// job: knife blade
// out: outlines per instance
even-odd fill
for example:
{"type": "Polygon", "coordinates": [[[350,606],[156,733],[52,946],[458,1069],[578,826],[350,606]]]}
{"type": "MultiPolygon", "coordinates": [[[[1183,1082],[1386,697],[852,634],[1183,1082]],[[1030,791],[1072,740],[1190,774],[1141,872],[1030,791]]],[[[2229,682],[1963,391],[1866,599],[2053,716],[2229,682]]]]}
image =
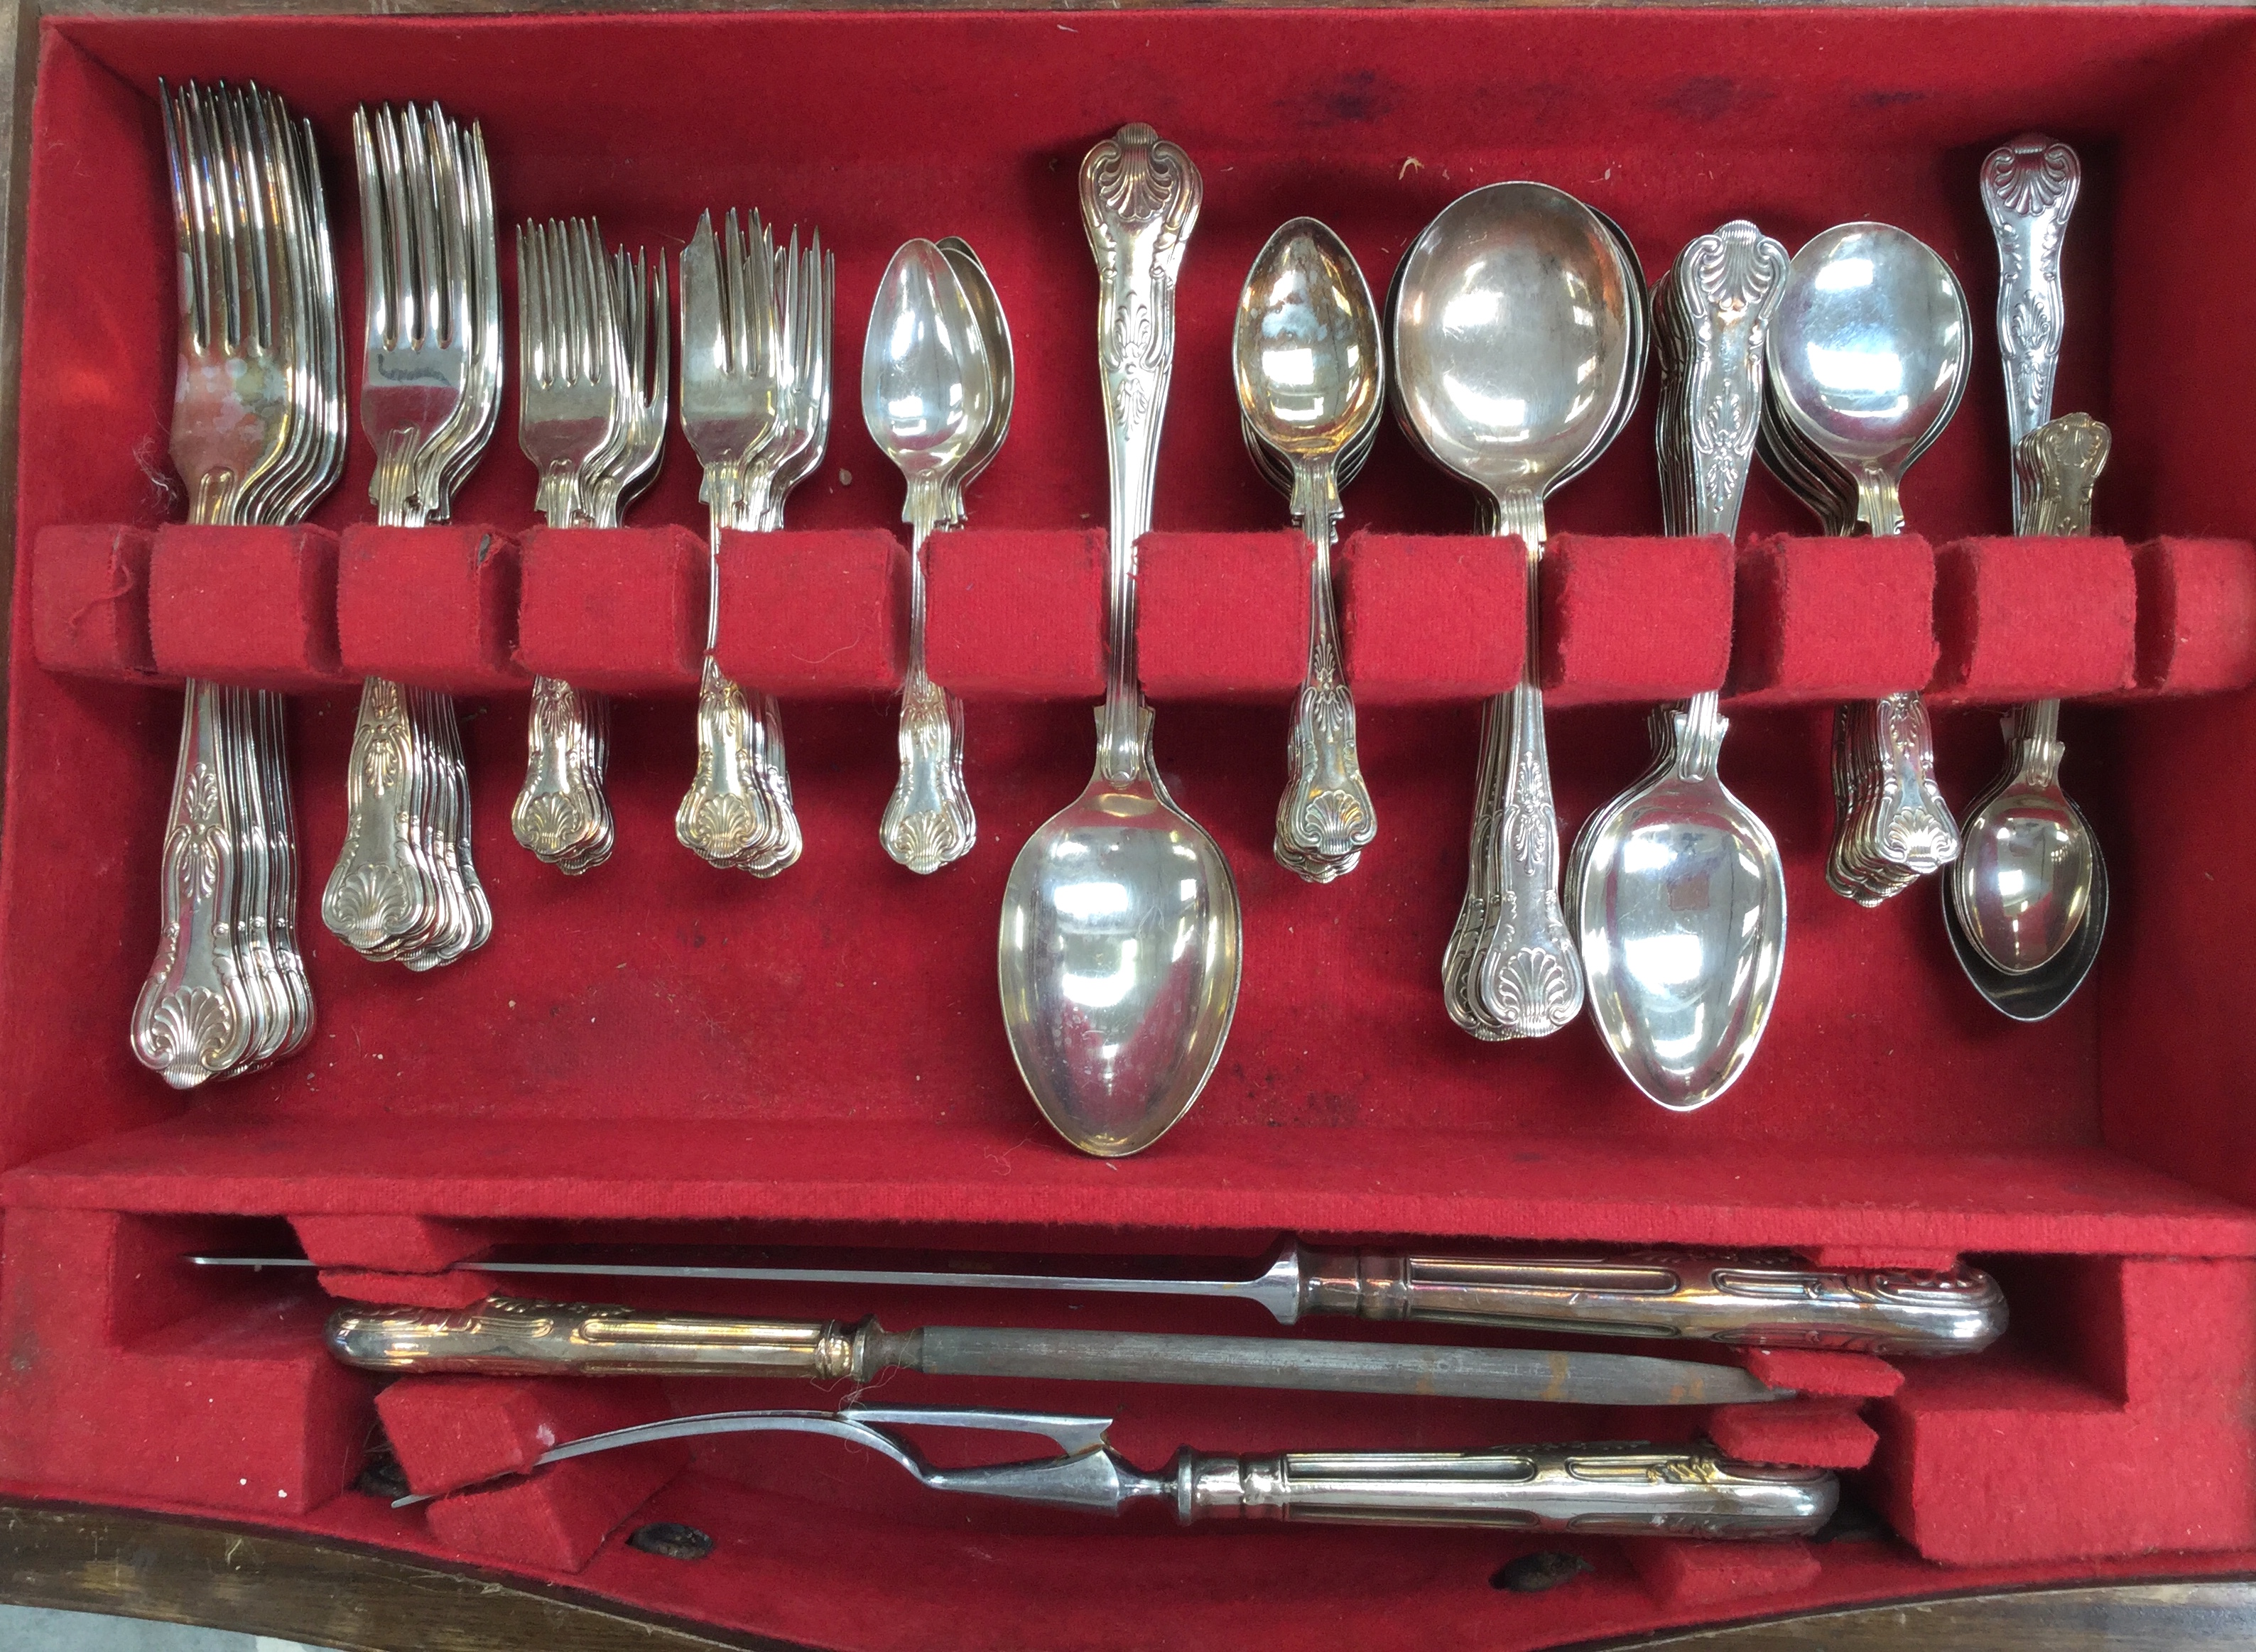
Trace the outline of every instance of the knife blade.
{"type": "MultiPolygon", "coordinates": [[[[1666,1252],[1605,1258],[1488,1258],[1317,1250],[1288,1240],[1255,1277],[1143,1277],[1011,1268],[952,1269],[835,1267],[794,1252],[754,1263],[647,1263],[596,1257],[497,1255],[463,1262],[449,1271],[560,1277],[637,1278],[1167,1296],[1252,1300],[1287,1325],[1306,1313],[1463,1324],[1504,1328],[1914,1355],[1975,1352],[1994,1341],[2007,1325],[2006,1302],[1992,1277],[1963,1265],[1942,1270],[1817,1269],[1767,1256],[1666,1252]]],[[[305,1258],[194,1255],[189,1261],[206,1267],[313,1268],[305,1258]]]]}
{"type": "Polygon", "coordinates": [[[1166,1383],[1623,1405],[1719,1405],[1795,1398],[1736,1367],[1638,1355],[1149,1333],[936,1326],[892,1333],[871,1318],[860,1322],[755,1320],[691,1314],[646,1314],[622,1306],[493,1297],[463,1311],[351,1304],[328,1319],[325,1339],[333,1356],[356,1368],[398,1373],[533,1375],[768,1375],[868,1382],[895,1368],[934,1374],[1166,1383]]]}

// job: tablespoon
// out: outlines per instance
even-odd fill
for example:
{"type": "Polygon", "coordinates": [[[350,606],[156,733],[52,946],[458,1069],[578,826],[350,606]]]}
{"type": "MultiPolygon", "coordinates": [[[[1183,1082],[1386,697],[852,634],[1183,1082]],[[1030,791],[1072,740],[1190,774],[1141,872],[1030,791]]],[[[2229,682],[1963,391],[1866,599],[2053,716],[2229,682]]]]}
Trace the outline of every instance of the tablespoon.
{"type": "Polygon", "coordinates": [[[948,479],[972,454],[992,415],[993,383],[981,323],[947,256],[932,242],[914,238],[896,251],[880,282],[865,339],[862,378],[863,411],[872,439],[903,473],[906,484],[903,517],[911,526],[909,654],[899,728],[899,775],[881,822],[880,838],[890,857],[914,872],[929,875],[969,852],[976,840],[976,820],[962,778],[963,707],[958,698],[931,681],[925,665],[926,541],[949,509],[948,479]]]}
{"type": "Polygon", "coordinates": [[[1338,466],[1345,451],[1377,423],[1385,390],[1377,314],[1358,265],[1338,235],[1315,220],[1301,218],[1281,226],[1257,256],[1242,291],[1234,334],[1232,374],[1251,435],[1289,461],[1294,480],[1288,507],[1313,545],[1308,661],[1288,745],[1288,780],[1276,815],[1273,846],[1279,861],[1308,882],[1327,882],[1350,870],[1375,834],[1375,814],[1357,756],[1355,708],[1341,669],[1330,559],[1340,508],[1338,466]]]}
{"type": "Polygon", "coordinates": [[[1619,428],[1635,369],[1632,347],[1642,341],[1642,281],[1612,228],[1575,199],[1546,185],[1512,181],[1473,191],[1449,206],[1406,250],[1392,320],[1392,351],[1400,415],[1428,456],[1487,494],[1494,507],[1491,532],[1519,537],[1526,553],[1526,645],[1519,685],[1487,704],[1465,897],[1443,960],[1444,999],[1453,1021],[1486,1039],[1548,1035],[1574,1018],[1583,1002],[1583,977],[1560,902],[1557,831],[1535,670],[1538,580],[1547,494],[1588,463],[1619,428]]]}
{"type": "MultiPolygon", "coordinates": [[[[1766,1028],[1782,965],[1787,912],[1781,860],[1773,835],[1720,781],[1717,763],[1727,725],[1712,691],[1653,714],[1654,761],[1646,777],[1584,825],[1571,858],[1566,885],[1569,921],[1578,937],[1592,1016],[1620,1067],[1646,1096],[1671,1110],[1689,1111],[1716,1099],[1744,1072],[1766,1028]]],[[[1783,287],[1789,262],[1782,245],[1738,221],[1688,245],[1657,292],[1654,329],[1662,372],[1657,438],[1663,482],[1664,529],[1671,534],[1734,534],[1759,416],[1764,333],[1783,287]]]]}
{"type": "MultiPolygon", "coordinates": [[[[1971,327],[1963,292],[1948,266],[1926,245],[1892,226],[1859,222],[1827,229],[1797,252],[1766,342],[1767,411],[1776,416],[1784,442],[1800,442],[1854,482],[1857,523],[1876,536],[1903,532],[1900,489],[1904,473],[1954,413],[1963,389],[1971,327]]],[[[1837,893],[1873,906],[1956,859],[1960,835],[1934,778],[1932,737],[1922,700],[1906,692],[1837,714],[1835,784],[1839,821],[1826,876],[1837,893]]]]}
{"type": "Polygon", "coordinates": [[[1139,691],[1135,658],[1135,549],[1150,521],[1158,444],[1173,362],[1174,288],[1202,195],[1200,175],[1183,151],[1139,123],[1095,146],[1082,164],[1079,199],[1099,274],[1098,348],[1110,469],[1107,683],[1094,774],[1079,799],[1040,826],[1017,856],[1006,885],[998,937],[998,981],[1004,1018],[1019,1072],[1047,1119],[1075,1147],[1100,1156],[1124,1156],[1152,1144],[1189,1109],[1220,1058],[1240,987],[1242,918],[1231,872],[1216,843],[1172,802],[1151,757],[1152,714],[1139,691]]]}

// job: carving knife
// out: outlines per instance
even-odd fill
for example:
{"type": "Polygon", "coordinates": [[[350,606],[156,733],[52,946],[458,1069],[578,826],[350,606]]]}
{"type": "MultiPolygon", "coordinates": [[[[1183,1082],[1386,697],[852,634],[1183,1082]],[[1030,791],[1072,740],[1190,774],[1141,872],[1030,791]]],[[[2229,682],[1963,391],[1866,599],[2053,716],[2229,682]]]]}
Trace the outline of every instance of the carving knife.
{"type": "Polygon", "coordinates": [[[770,1375],[869,1383],[893,1368],[949,1375],[1147,1382],[1625,1405],[1718,1405],[1794,1398],[1737,1367],[1633,1355],[1312,1340],[1079,1331],[934,1327],[889,1333],[872,1318],[857,1323],[751,1320],[691,1314],[647,1314],[628,1308],[493,1297],[464,1311],[349,1305],[330,1316],[325,1339],[332,1355],[353,1367],[388,1372],[525,1375],[770,1375]]]}
{"type": "MultiPolygon", "coordinates": [[[[1815,1269],[1770,1256],[1664,1253],[1596,1259],[1499,1259],[1317,1250],[1288,1240],[1255,1277],[1145,1277],[992,1268],[955,1270],[825,1266],[821,1255],[767,1251],[744,1263],[625,1261],[614,1256],[496,1256],[458,1263],[455,1272],[558,1277],[639,1278],[1239,1298],[1258,1303],[1282,1325],[1310,1313],[1498,1327],[1916,1355],[1978,1352],[2006,1328],[2006,1303],[1993,1278],[1963,1265],[1943,1270],[1815,1269]]],[[[197,1255],[188,1260],[208,1267],[312,1268],[305,1258],[197,1255]]]]}

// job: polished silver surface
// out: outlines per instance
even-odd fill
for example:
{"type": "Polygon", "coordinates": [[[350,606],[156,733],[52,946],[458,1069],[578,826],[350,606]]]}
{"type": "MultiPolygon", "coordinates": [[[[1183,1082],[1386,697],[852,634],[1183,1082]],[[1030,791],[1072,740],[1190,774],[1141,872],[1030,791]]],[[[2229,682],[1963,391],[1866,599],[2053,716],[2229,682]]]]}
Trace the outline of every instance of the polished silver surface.
{"type": "Polygon", "coordinates": [[[878,448],[901,471],[907,485],[902,518],[911,525],[909,650],[899,724],[899,776],[881,819],[880,838],[889,857],[914,872],[928,875],[969,854],[976,840],[976,820],[962,775],[964,714],[962,700],[932,681],[926,670],[927,541],[961,502],[951,500],[950,478],[969,464],[995,415],[995,383],[981,319],[948,256],[932,242],[912,239],[895,252],[880,281],[865,338],[860,386],[864,422],[878,448]]]}
{"type": "MultiPolygon", "coordinates": [[[[380,526],[416,527],[448,517],[453,493],[482,454],[497,420],[504,368],[496,234],[489,165],[480,128],[464,129],[436,105],[357,110],[353,125],[362,208],[365,334],[360,421],[377,456],[370,489],[380,526]]],[[[365,678],[346,781],[346,839],[322,896],[325,925],[363,957],[424,970],[454,962],[490,938],[493,914],[473,864],[469,787],[455,704],[450,695],[375,678],[365,678]]]]}
{"type": "Polygon", "coordinates": [[[993,460],[1007,434],[1015,394],[1015,355],[1006,316],[1000,298],[976,253],[965,240],[950,235],[935,243],[947,258],[976,317],[985,348],[992,383],[992,411],[969,451],[948,473],[946,487],[947,504],[943,526],[962,527],[967,518],[966,490],[993,460]]]}
{"type": "MultiPolygon", "coordinates": [[[[1821,516],[1829,533],[1894,535],[1905,531],[1900,493],[1903,475],[1949,421],[1964,390],[1971,319],[1957,279],[1932,249],[1893,226],[1858,222],[1823,231],[1796,253],[1767,341],[1761,452],[1767,464],[1821,516]]],[[[1834,762],[1837,828],[1826,870],[1829,887],[1843,896],[1875,907],[1957,857],[1960,834],[1935,778],[1932,739],[1924,703],[1916,692],[1899,692],[1837,713],[1834,762]]]]}
{"type": "Polygon", "coordinates": [[[325,1340],[333,1357],[358,1368],[422,1374],[782,1376],[870,1383],[895,1368],[941,1374],[1508,1399],[1532,1402],[1683,1406],[1770,1402],[1796,1397],[1792,1390],[1767,1386],[1739,1366],[1639,1355],[1317,1339],[939,1326],[890,1333],[876,1322],[758,1320],[690,1313],[652,1314],[617,1306],[491,1297],[464,1310],[346,1305],[331,1313],[325,1340]]]}
{"type": "MultiPolygon", "coordinates": [[[[1970,808],[1965,851],[1945,879],[1943,911],[1953,948],[1976,989],[2005,1015],[2024,1022],[2045,1019],[2073,995],[2096,960],[2105,928],[2108,891],[2105,865],[2096,836],[2058,780],[2065,749],[2058,738],[2059,701],[2044,699],[2016,708],[2003,719],[2007,763],[1970,808]]],[[[2042,538],[2090,532],[2092,491],[2110,452],[2108,427],[2079,412],[2042,425],[2022,439],[2015,457],[2031,508],[2023,531],[2042,538]]]]}
{"type": "MultiPolygon", "coordinates": [[[[546,1450],[532,1467],[651,1442],[770,1432],[810,1433],[861,1446],[896,1464],[927,1488],[1115,1515],[1134,1500],[1167,1500],[1181,1523],[1216,1517],[1413,1526],[1481,1526],[1580,1534],[1744,1538],[1807,1536],[1822,1526],[1838,1503],[1837,1478],[1829,1471],[1735,1462],[1710,1446],[1583,1445],[1501,1448],[1466,1452],[1363,1451],[1239,1457],[1181,1451],[1166,1470],[1147,1473],[1120,1456],[1106,1439],[1112,1419],[1019,1410],[850,1404],[841,1411],[751,1410],[675,1417],[584,1437],[546,1450]],[[908,1428],[1038,1436],[1058,1447],[1048,1458],[938,1468],[896,1431],[908,1428]]],[[[393,1501],[396,1509],[430,1501],[411,1494],[393,1501]]]]}
{"type": "MultiPolygon", "coordinates": [[[[186,485],[192,524],[293,524],[335,483],[343,464],[346,418],[335,266],[312,130],[262,88],[159,85],[178,257],[178,349],[170,454],[186,485]]],[[[180,751],[162,848],[161,939],[128,1024],[135,1058],[178,1089],[256,1070],[300,1050],[313,1030],[315,1007],[296,938],[297,854],[281,695],[191,679],[185,685],[180,751]]]]}
{"type": "Polygon", "coordinates": [[[1545,543],[1544,497],[1593,460],[1625,422],[1642,367],[1644,292],[1641,275],[1615,228],[1576,200],[1544,184],[1502,183],[1474,191],[1451,204],[1410,245],[1398,271],[1391,317],[1394,389],[1401,416],[1423,451],[1492,501],[1491,532],[1519,537],[1526,554],[1527,647],[1519,685],[1487,706],[1466,893],[1443,960],[1444,1002],[1456,1024],[1484,1040],[1547,1035],[1571,1021],[1583,1004],[1584,977],[1561,904],[1557,828],[1536,675],[1539,560],[1545,543]]]}
{"type": "Polygon", "coordinates": [[[1242,922],[1235,882],[1217,844],[1171,800],[1151,757],[1152,715],[1141,695],[1135,667],[1135,546],[1150,524],[1160,432],[1173,362],[1174,285],[1202,198],[1200,174],[1181,150],[1136,123],[1089,151],[1079,178],[1083,221],[1099,271],[1098,340],[1110,481],[1106,689],[1095,773],[1080,798],[1039,828],[1016,858],[1005,888],[997,952],[1002,1014],[1019,1070],[1045,1117],[1073,1146],[1103,1157],[1133,1154],[1156,1141],[1189,1109],[1220,1058],[1239,988],[1242,922]]]}
{"type": "Polygon", "coordinates": [[[1352,869],[1375,834],[1375,812],[1357,754],[1355,706],[1343,671],[1331,561],[1340,515],[1341,467],[1346,456],[1376,428],[1385,395],[1378,317],[1359,266],[1338,235],[1314,219],[1301,218],[1280,226],[1257,256],[1241,293],[1233,335],[1233,375],[1251,451],[1274,453],[1289,469],[1289,510],[1313,545],[1308,664],[1287,742],[1287,781],[1277,811],[1273,851],[1280,862],[1308,882],[1327,882],[1352,869]]]}
{"type": "MultiPolygon", "coordinates": [[[[745,1256],[744,1261],[638,1262],[580,1255],[478,1256],[448,1269],[464,1274],[752,1282],[1196,1297],[1251,1301],[1287,1325],[1308,1315],[1331,1315],[1775,1346],[1814,1347],[1891,1355],[1933,1355],[1978,1352],[2006,1328],[2007,1303],[1990,1276],[1963,1264],[1946,1270],[1819,1269],[1772,1255],[1661,1252],[1589,1257],[1492,1257],[1317,1249],[1287,1240],[1259,1273],[1248,1276],[1138,1276],[1121,1273],[1061,1272],[1021,1259],[996,1259],[991,1266],[944,1269],[844,1266],[823,1252],[697,1250],[698,1256],[745,1256]]],[[[191,1263],[210,1267],[307,1269],[307,1258],[192,1255],[191,1263]]]]}
{"type": "MultiPolygon", "coordinates": [[[[2059,783],[2058,702],[2048,699],[2020,707],[2003,721],[2007,755],[2004,769],[1969,810],[1964,851],[1945,880],[1943,910],[1953,946],[1978,992],[2016,1020],[2041,1019],[2073,995],[2096,958],[2105,916],[2104,859],[2094,833],[2059,783]]],[[[2060,254],[2082,181],[2080,162],[2069,146],[2028,135],[1991,153],[1981,170],[1981,193],[1999,254],[1998,324],[2012,446],[2016,534],[2041,537],[2089,534],[2092,491],[2109,455],[2107,427],[2081,413],[2051,421],[2051,401],[2066,322],[2060,254]]]]}
{"type": "MultiPolygon", "coordinates": [[[[1714,692],[1653,714],[1653,757],[1646,777],[1585,823],[1571,856],[1566,885],[1569,914],[1583,960],[1591,1016],[1622,1071],[1652,1100],[1675,1111],[1693,1110],[1717,1098],[1745,1072],[1766,1027],[1783,962],[1787,914],[1782,860],[1771,831],[1723,784],[1717,768],[1727,725],[1714,692]]],[[[1788,261],[1783,247],[1743,220],[1694,240],[1680,255],[1654,297],[1654,332],[1661,375],[1657,434],[1666,532],[1733,537],[1759,425],[1766,329],[1783,289],[1788,261]]]]}

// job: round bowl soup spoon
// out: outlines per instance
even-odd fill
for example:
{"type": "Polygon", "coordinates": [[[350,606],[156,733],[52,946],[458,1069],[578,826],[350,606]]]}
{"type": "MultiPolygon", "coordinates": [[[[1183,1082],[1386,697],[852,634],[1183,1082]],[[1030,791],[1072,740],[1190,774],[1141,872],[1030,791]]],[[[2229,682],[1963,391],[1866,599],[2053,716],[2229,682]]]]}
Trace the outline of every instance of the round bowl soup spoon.
{"type": "Polygon", "coordinates": [[[914,872],[929,874],[969,853],[976,841],[976,822],[962,777],[962,702],[930,680],[925,667],[926,542],[948,508],[948,476],[972,453],[992,414],[993,383],[980,323],[947,257],[929,240],[907,241],[893,256],[879,285],[865,341],[862,377],[863,412],[873,441],[904,474],[907,488],[903,516],[912,527],[909,654],[899,728],[899,775],[881,821],[880,838],[891,858],[914,872]]]}
{"type": "Polygon", "coordinates": [[[1537,582],[1547,493],[1586,465],[1620,427],[1642,338],[1642,283],[1613,230],[1582,203],[1547,185],[1512,181],[1460,196],[1423,230],[1404,255],[1392,318],[1392,354],[1400,414],[1428,455],[1492,500],[1491,532],[1519,536],[1526,552],[1527,646],[1519,685],[1487,706],[1466,892],[1443,961],[1444,1002],[1456,1024],[1484,1040],[1548,1035],[1573,1020],[1583,1003],[1584,977],[1560,902],[1558,836],[1535,671],[1537,582]]]}

